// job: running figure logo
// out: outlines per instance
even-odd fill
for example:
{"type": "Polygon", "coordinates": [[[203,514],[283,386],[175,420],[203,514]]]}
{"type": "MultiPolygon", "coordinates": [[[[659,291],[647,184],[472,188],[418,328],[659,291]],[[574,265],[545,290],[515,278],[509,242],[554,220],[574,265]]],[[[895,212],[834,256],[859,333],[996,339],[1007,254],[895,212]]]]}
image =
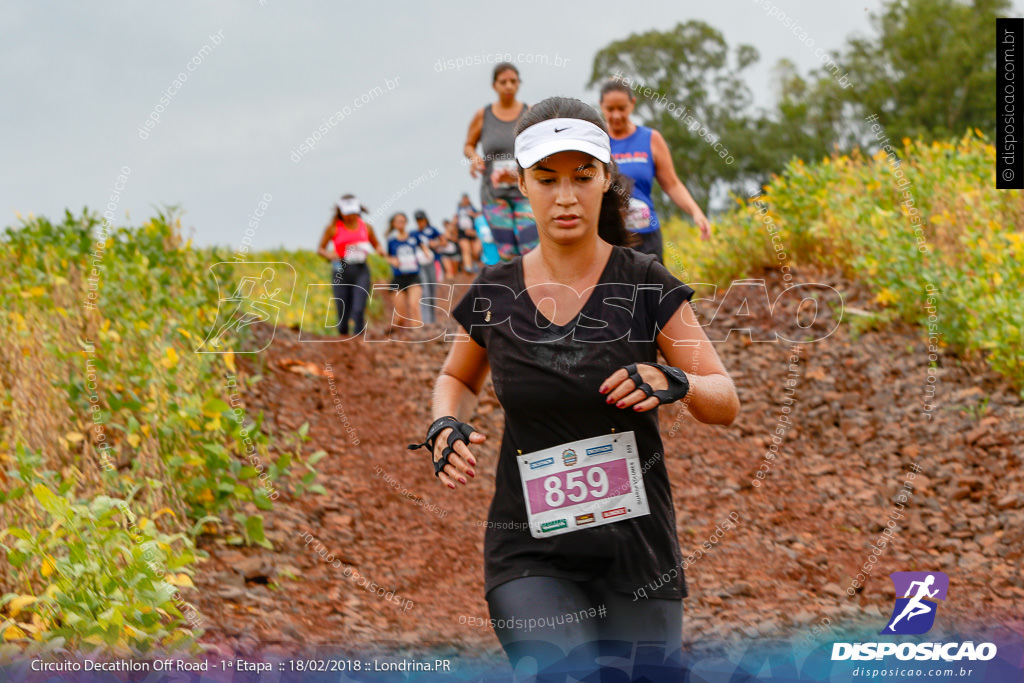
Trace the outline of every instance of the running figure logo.
{"type": "MultiPolygon", "coordinates": [[[[217,316],[207,337],[195,351],[202,353],[225,353],[227,347],[220,344],[221,338],[231,332],[238,332],[251,325],[261,322],[271,325],[275,330],[281,308],[291,303],[293,284],[288,284],[288,292],[282,292],[282,288],[275,285],[280,281],[279,274],[287,274],[286,282],[295,283],[295,273],[291,265],[283,262],[264,262],[243,264],[247,267],[262,267],[256,276],[247,274],[239,277],[238,273],[239,263],[220,262],[210,268],[222,293],[219,299],[217,316]],[[223,296],[223,284],[228,278],[217,277],[223,271],[235,273],[229,280],[237,283],[229,297],[223,296]]],[[[273,333],[263,348],[248,352],[258,352],[269,346],[273,339],[273,333]]]]}
{"type": "Polygon", "coordinates": [[[949,583],[948,576],[942,572],[895,572],[889,575],[893,582],[897,596],[890,621],[880,634],[922,634],[930,630],[934,623],[938,604],[935,600],[945,600],[949,583]]]}

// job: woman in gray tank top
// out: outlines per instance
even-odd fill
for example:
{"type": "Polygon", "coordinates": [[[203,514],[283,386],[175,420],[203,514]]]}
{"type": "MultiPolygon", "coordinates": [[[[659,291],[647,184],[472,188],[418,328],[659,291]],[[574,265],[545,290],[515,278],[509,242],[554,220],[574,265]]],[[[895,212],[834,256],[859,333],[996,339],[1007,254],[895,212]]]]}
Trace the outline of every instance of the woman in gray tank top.
{"type": "Polygon", "coordinates": [[[494,68],[492,86],[498,95],[498,101],[477,111],[470,125],[463,154],[472,162],[470,173],[474,178],[481,174],[481,201],[484,217],[490,227],[502,261],[508,261],[533,249],[538,243],[536,223],[528,201],[520,192],[518,186],[518,169],[514,157],[515,126],[528,109],[527,105],[518,101],[516,96],[520,82],[517,67],[505,61],[494,68]],[[483,157],[476,152],[479,143],[483,157]]]}

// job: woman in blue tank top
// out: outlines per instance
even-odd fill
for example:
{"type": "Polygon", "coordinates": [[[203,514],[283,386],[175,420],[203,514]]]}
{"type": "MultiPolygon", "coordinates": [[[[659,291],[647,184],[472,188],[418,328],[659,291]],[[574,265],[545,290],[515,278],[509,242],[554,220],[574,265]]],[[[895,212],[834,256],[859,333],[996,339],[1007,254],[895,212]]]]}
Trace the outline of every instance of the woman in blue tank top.
{"type": "Polygon", "coordinates": [[[709,221],[676,174],[667,143],[658,131],[634,124],[630,119],[635,103],[635,97],[629,87],[620,81],[613,79],[606,82],[601,89],[600,105],[609,129],[612,154],[621,173],[634,180],[634,187],[628,210],[627,227],[637,235],[639,242],[634,248],[639,251],[655,255],[662,261],[663,239],[652,197],[653,183],[655,179],[677,207],[689,214],[700,229],[702,239],[709,239],[711,231],[709,221]]]}

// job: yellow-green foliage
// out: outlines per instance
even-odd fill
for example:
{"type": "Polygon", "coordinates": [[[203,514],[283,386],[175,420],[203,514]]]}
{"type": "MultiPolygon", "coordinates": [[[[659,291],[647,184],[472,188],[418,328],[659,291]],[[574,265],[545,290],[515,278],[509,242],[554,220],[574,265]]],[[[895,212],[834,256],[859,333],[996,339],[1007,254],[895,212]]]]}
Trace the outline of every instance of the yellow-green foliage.
{"type": "MultiPolygon", "coordinates": [[[[332,275],[331,264],[312,251],[275,249],[254,253],[248,260],[249,264],[259,262],[288,264],[292,268],[275,268],[278,275],[274,285],[292,293],[290,304],[281,306],[279,325],[302,330],[303,334],[335,335],[337,321],[336,306],[332,299],[332,275]]],[[[391,269],[383,258],[372,254],[369,259],[372,282],[382,283],[390,281],[391,269]]],[[[382,292],[378,291],[370,296],[366,313],[368,320],[380,319],[384,311],[382,292]]]]}
{"type": "Polygon", "coordinates": [[[665,263],[695,282],[722,283],[772,267],[809,265],[838,271],[870,288],[876,302],[905,320],[937,330],[942,344],[970,353],[986,353],[992,368],[1024,387],[1024,233],[1024,202],[1020,191],[997,191],[994,180],[995,150],[980,133],[968,133],[961,141],[926,144],[906,139],[896,155],[881,151],[869,159],[860,154],[830,158],[811,165],[795,159],[764,188],[760,198],[740,200],[738,208],[714,219],[715,240],[701,243],[692,228],[674,220],[666,226],[665,263]]]}
{"type": "Polygon", "coordinates": [[[169,647],[188,643],[197,632],[186,623],[160,578],[165,571],[185,586],[195,558],[192,536],[241,506],[246,512],[234,514],[247,540],[264,545],[262,518],[247,505],[269,510],[274,482],[287,465],[269,461],[260,416],[245,415],[243,377],[235,375],[234,346],[240,338],[228,335],[217,354],[194,353],[218,315],[218,289],[204,255],[181,243],[176,219],[161,214],[137,228],[112,228],[88,213],[78,218],[68,211],[62,224],[35,217],[0,234],[0,264],[9,276],[0,281],[0,497],[0,579],[6,593],[0,600],[0,641],[50,643],[59,639],[74,649],[169,647]]]}

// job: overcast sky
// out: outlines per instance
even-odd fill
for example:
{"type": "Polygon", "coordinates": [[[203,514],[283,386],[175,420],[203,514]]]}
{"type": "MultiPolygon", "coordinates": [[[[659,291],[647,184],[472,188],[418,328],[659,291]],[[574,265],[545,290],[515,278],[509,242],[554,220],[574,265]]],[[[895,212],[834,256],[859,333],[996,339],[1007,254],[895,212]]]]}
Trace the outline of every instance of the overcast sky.
{"type": "Polygon", "coordinates": [[[868,11],[878,11],[881,0],[841,1],[775,0],[775,4],[806,31],[811,48],[753,0],[648,2],[642,1],[459,3],[389,3],[287,2],[283,0],[70,3],[46,0],[4,3],[0,10],[0,207],[4,225],[16,224],[15,212],[61,217],[65,208],[103,210],[117,184],[117,224],[138,224],[162,204],[179,204],[198,244],[238,248],[261,198],[271,197],[251,239],[254,247],[314,248],[336,198],[353,191],[371,211],[426,210],[438,225],[464,190],[478,203],[478,182],[470,179],[461,151],[471,113],[495,98],[489,82],[494,55],[509,54],[520,61],[522,100],[532,103],[554,94],[596,101],[596,93],[585,89],[595,52],[612,41],[697,18],[720,30],[732,48],[743,42],[755,46],[762,58],[748,80],[761,107],[771,104],[770,69],[780,57],[792,59],[803,73],[818,65],[813,48],[839,49],[851,34],[871,35],[868,11]],[[292,154],[323,124],[327,129],[310,151],[292,154]],[[428,177],[389,207],[388,199],[425,173],[428,177]],[[439,69],[443,61],[460,59],[484,62],[463,68],[439,69]],[[350,113],[332,123],[329,117],[348,106],[350,113]],[[116,180],[121,168],[129,169],[126,182],[116,180]],[[179,72],[188,78],[175,86],[179,72]]]}

